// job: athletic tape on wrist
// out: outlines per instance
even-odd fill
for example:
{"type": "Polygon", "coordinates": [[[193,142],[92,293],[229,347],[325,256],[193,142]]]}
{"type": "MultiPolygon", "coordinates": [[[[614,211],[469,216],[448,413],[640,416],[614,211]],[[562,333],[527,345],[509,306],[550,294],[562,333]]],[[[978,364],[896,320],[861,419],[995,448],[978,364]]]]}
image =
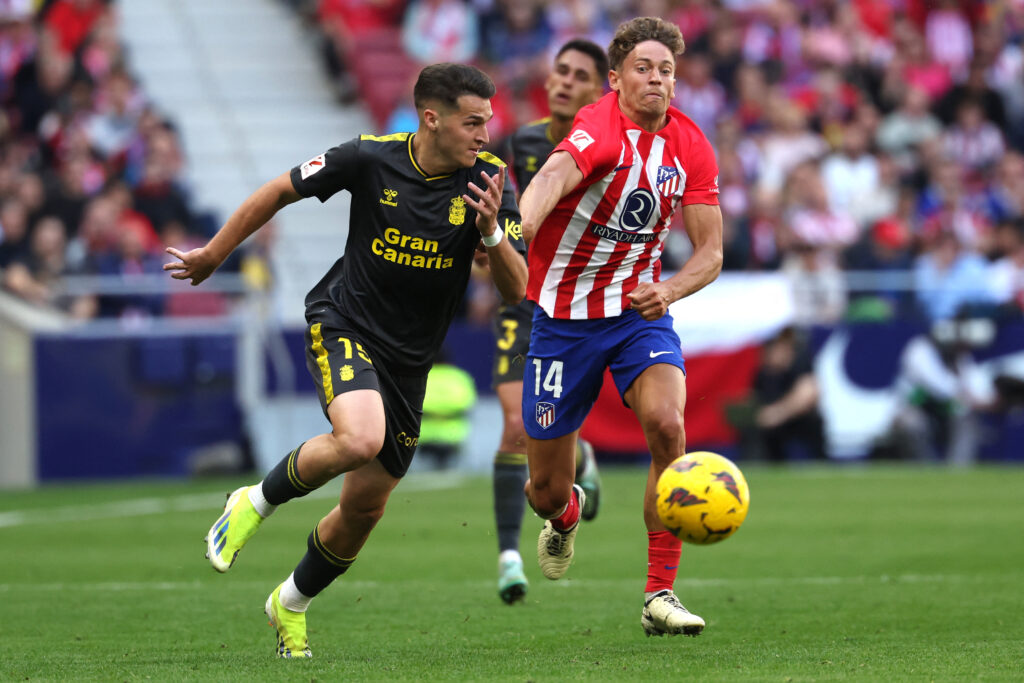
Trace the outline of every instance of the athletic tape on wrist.
{"type": "Polygon", "coordinates": [[[499,226],[491,235],[483,236],[482,239],[484,246],[489,248],[497,246],[503,238],[504,232],[499,226]]]}

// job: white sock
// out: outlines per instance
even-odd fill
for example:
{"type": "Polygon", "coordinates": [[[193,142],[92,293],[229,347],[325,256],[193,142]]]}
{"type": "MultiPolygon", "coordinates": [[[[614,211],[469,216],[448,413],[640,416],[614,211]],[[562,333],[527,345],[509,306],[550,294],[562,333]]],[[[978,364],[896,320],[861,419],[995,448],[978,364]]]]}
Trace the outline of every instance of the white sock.
{"type": "Polygon", "coordinates": [[[268,503],[263,494],[262,487],[263,483],[262,481],[257,485],[249,488],[247,494],[250,501],[253,505],[256,511],[262,518],[266,518],[273,513],[277,506],[268,503]]]}
{"type": "Polygon", "coordinates": [[[294,581],[294,573],[292,573],[282,586],[279,596],[281,605],[287,609],[294,612],[305,612],[313,598],[306,596],[299,591],[294,581]]]}
{"type": "Polygon", "coordinates": [[[499,555],[499,565],[509,561],[517,561],[521,563],[522,559],[520,553],[514,549],[505,549],[499,555]]]}

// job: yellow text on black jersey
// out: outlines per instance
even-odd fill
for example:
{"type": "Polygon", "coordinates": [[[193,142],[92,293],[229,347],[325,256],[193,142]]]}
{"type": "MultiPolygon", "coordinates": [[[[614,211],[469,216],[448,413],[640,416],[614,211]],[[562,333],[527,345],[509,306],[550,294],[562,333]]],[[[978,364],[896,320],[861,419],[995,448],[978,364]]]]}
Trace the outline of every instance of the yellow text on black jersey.
{"type": "Polygon", "coordinates": [[[454,261],[453,257],[445,257],[443,253],[439,253],[439,243],[435,240],[429,240],[404,234],[396,228],[390,227],[385,229],[383,238],[375,238],[371,244],[371,251],[385,260],[400,265],[421,268],[442,270],[452,268],[454,261]]]}

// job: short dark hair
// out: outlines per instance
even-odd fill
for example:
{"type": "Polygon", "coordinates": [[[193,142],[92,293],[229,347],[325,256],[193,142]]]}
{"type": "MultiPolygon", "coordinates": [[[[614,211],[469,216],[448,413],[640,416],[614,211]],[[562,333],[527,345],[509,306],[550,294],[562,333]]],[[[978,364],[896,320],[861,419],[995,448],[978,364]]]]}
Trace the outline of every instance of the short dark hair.
{"type": "Polygon", "coordinates": [[[627,55],[640,43],[651,40],[662,43],[675,55],[681,55],[685,50],[685,42],[677,25],[657,17],[638,17],[620,24],[608,48],[609,61],[612,69],[617,71],[622,65],[627,55]]]}
{"type": "Polygon", "coordinates": [[[594,42],[584,39],[572,39],[565,43],[558,51],[555,57],[556,61],[563,54],[570,50],[575,50],[588,56],[593,60],[599,80],[602,82],[606,79],[609,69],[609,63],[608,58],[604,50],[594,42]]]}
{"type": "Polygon", "coordinates": [[[489,76],[477,68],[469,65],[450,63],[440,63],[427,66],[421,70],[414,88],[414,103],[417,109],[424,109],[429,101],[437,101],[449,108],[458,108],[457,99],[464,95],[474,95],[484,99],[489,99],[495,95],[495,85],[489,76]]]}

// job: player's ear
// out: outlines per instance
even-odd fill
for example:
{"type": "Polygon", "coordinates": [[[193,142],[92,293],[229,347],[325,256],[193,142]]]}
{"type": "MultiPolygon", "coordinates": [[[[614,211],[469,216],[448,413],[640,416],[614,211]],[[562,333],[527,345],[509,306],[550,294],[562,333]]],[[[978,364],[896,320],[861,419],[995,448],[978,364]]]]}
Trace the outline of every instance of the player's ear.
{"type": "Polygon", "coordinates": [[[439,119],[439,114],[436,110],[429,108],[424,108],[422,116],[423,123],[428,130],[437,131],[440,124],[439,119]]]}
{"type": "Polygon", "coordinates": [[[610,70],[608,76],[608,83],[611,90],[615,92],[619,92],[619,77],[618,73],[614,70],[610,70]]]}

